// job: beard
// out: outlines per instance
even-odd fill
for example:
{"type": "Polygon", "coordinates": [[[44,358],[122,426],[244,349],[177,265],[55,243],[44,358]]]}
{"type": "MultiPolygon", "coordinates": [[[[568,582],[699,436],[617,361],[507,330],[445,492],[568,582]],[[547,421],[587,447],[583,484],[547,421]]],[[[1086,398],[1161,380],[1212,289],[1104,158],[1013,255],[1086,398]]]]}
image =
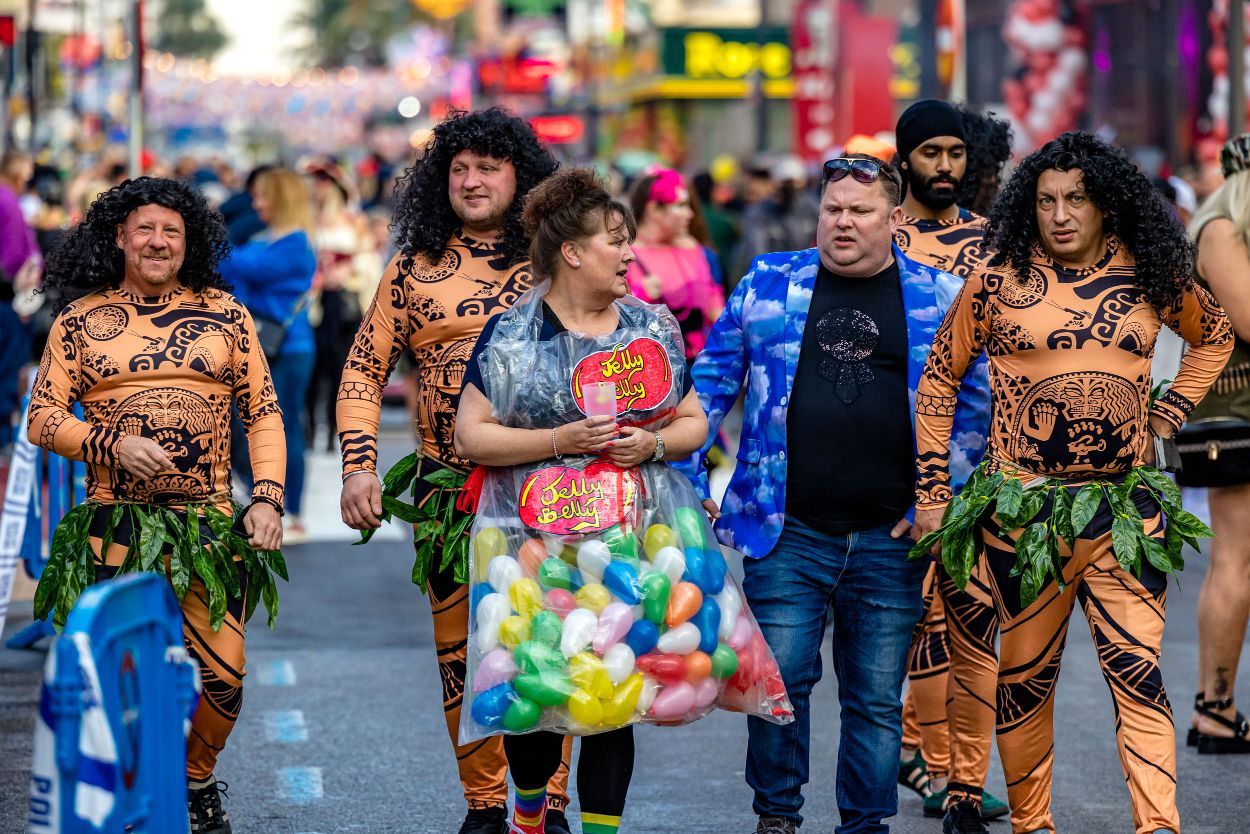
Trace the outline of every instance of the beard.
{"type": "Polygon", "coordinates": [[[950,175],[940,175],[925,179],[917,175],[908,167],[907,172],[909,190],[919,202],[931,209],[942,210],[949,208],[956,203],[961,180],[950,175]],[[950,184],[950,189],[936,189],[935,186],[940,183],[950,184]]]}

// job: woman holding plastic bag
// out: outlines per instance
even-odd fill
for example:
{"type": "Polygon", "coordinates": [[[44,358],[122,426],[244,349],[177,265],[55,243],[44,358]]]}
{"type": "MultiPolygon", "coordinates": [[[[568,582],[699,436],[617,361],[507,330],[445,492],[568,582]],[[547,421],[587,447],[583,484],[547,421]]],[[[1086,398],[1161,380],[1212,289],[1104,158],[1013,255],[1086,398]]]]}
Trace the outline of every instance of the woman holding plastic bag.
{"type": "Polygon", "coordinates": [[[479,463],[480,495],[473,531],[467,709],[462,715],[462,741],[502,732],[517,793],[513,827],[526,834],[543,831],[543,787],[560,762],[562,734],[584,735],[578,778],[584,832],[616,832],[633,768],[632,723],[686,723],[718,706],[787,722],[792,711],[771,654],[731,577],[693,488],[663,461],[684,458],[702,446],[708,424],[688,380],[679,328],[667,310],[626,296],[634,223],[629,210],[612,199],[591,170],[572,168],[557,173],[530,192],[524,213],[535,274],[546,281],[485,327],[466,371],[456,430],[457,453],[479,463]]]}

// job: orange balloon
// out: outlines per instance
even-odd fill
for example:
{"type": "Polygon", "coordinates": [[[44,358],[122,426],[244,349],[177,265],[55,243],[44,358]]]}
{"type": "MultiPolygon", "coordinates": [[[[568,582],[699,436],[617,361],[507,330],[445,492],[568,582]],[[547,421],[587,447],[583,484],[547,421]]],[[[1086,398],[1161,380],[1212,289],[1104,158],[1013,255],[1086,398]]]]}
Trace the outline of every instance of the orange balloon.
{"type": "Polygon", "coordinates": [[[549,557],[545,544],[541,539],[531,538],[524,542],[520,547],[518,553],[519,562],[526,577],[537,577],[539,566],[549,557]]]}
{"type": "Polygon", "coordinates": [[[696,584],[685,582],[680,582],[672,588],[666,613],[665,622],[670,628],[685,622],[691,618],[701,607],[703,599],[702,593],[696,584]]]}
{"type": "Polygon", "coordinates": [[[709,655],[700,651],[695,651],[685,656],[685,680],[691,683],[696,683],[701,680],[708,677],[711,671],[711,659],[709,655]]]}

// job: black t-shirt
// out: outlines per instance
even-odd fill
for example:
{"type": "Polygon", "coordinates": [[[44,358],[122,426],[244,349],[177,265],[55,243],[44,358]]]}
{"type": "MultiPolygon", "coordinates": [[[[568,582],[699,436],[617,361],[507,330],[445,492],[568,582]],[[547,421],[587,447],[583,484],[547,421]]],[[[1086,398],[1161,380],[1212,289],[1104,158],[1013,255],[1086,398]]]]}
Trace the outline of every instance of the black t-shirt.
{"type": "Polygon", "coordinates": [[[909,348],[899,271],[894,260],[885,271],[866,279],[836,276],[822,265],[816,278],[787,416],[788,456],[786,512],[815,529],[831,534],[859,531],[898,521],[914,501],[915,473],[914,439],[907,382],[909,348]]]}

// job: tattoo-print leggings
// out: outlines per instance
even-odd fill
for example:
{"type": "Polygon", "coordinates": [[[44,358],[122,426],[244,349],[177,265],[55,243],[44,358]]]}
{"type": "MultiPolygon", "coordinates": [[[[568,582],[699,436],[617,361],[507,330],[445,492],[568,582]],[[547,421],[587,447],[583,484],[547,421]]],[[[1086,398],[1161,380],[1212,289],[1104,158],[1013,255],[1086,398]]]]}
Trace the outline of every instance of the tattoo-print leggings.
{"type": "Polygon", "coordinates": [[[929,569],[924,584],[925,616],[918,625],[909,657],[909,689],[904,705],[904,746],[921,750],[931,777],[947,777],[950,801],[980,800],[990,761],[990,746],[993,740],[998,662],[996,651],[998,622],[983,558],[979,558],[967,587],[961,591],[936,561],[929,569]]]}
{"type": "MultiPolygon", "coordinates": [[[[1113,552],[1110,531],[1112,516],[1105,503],[1070,549],[1061,543],[1065,589],[1048,582],[1034,603],[1021,610],[1019,599],[1020,580],[1008,575],[1015,562],[1014,541],[1020,533],[1005,535],[992,519],[982,528],[992,588],[1001,623],[1000,660],[997,693],[997,729],[999,750],[1005,772],[1014,832],[1055,831],[1050,805],[1054,750],[1053,737],[1054,696],[1070,616],[1077,601],[1087,617],[1100,666],[1113,696],[1117,744],[1130,795],[1135,831],[1141,834],[1162,830],[1180,831],[1176,800],[1175,740],[1172,714],[1158,664],[1165,619],[1166,576],[1146,563],[1139,578],[1120,566],[1113,552]]],[[[1165,530],[1161,510],[1145,490],[1138,490],[1134,497],[1148,535],[1162,539],[1165,530]]],[[[1049,516],[1048,505],[1035,521],[1049,516]]]]}
{"type": "MultiPolygon", "coordinates": [[[[492,736],[462,745],[458,740],[466,673],[468,622],[470,610],[467,585],[455,581],[453,564],[445,571],[431,570],[426,585],[432,614],[435,645],[443,692],[443,707],[449,736],[456,756],[459,775],[466,801],[472,810],[505,804],[508,798],[507,765],[501,736],[492,736]]],[[[570,803],[567,791],[572,742],[569,737],[562,747],[561,763],[548,784],[548,806],[561,811],[570,803]]],[[[417,501],[421,505],[433,495],[433,489],[420,478],[435,468],[423,460],[419,469],[417,501]]],[[[435,547],[436,560],[441,549],[435,547]]]]}
{"type": "MultiPolygon", "coordinates": [[[[206,588],[195,575],[181,604],[184,646],[198,664],[202,686],[202,692],[187,741],[187,775],[189,780],[204,781],[212,775],[217,760],[238,718],[242,702],[242,683],[245,672],[244,627],[245,600],[248,591],[246,570],[239,572],[242,597],[228,600],[225,619],[218,632],[211,629],[206,588]]],[[[116,529],[107,553],[101,558],[102,535],[112,505],[107,505],[97,511],[92,523],[90,542],[96,557],[96,582],[114,578],[125,558],[132,533],[129,514],[124,514],[116,529]]]]}

